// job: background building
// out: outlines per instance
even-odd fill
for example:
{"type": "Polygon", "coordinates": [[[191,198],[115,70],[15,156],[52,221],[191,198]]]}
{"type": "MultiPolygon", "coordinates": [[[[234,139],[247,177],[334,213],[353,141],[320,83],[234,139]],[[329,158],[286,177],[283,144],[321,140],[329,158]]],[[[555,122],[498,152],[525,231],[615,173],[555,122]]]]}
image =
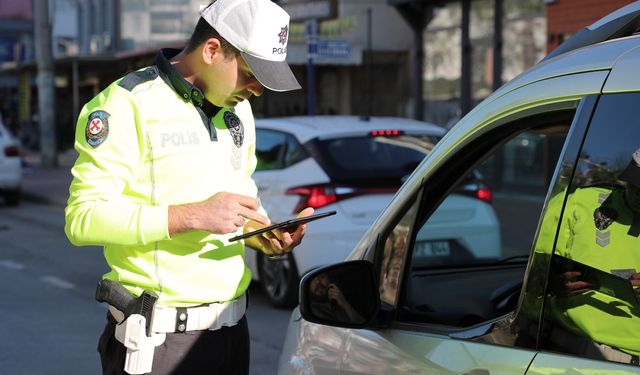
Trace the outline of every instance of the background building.
{"type": "MultiPolygon", "coordinates": [[[[291,14],[288,60],[304,90],[279,94],[268,92],[252,101],[256,117],[308,114],[330,114],[383,115],[421,118],[448,127],[501,84],[534,64],[566,37],[630,0],[279,0],[275,0],[291,14]],[[314,46],[315,54],[309,55],[309,45],[314,46]]],[[[63,149],[71,146],[77,114],[84,103],[114,80],[130,71],[151,64],[159,46],[182,48],[197,20],[201,0],[49,0],[52,50],[55,58],[56,119],[59,148],[63,149]]],[[[27,147],[37,147],[37,116],[34,50],[32,9],[34,0],[0,0],[0,108],[7,122],[17,130],[27,147]]]]}

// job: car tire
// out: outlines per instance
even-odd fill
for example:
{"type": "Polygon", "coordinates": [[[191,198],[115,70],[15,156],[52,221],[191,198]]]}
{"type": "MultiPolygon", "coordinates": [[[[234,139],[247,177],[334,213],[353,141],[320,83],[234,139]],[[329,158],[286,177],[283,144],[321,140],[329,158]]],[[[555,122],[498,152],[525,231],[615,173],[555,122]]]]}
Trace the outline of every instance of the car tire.
{"type": "Polygon", "coordinates": [[[15,206],[19,205],[21,198],[21,194],[19,190],[10,190],[12,191],[7,191],[3,193],[4,201],[5,199],[5,204],[8,206],[15,206]]]}
{"type": "Polygon", "coordinates": [[[269,301],[272,306],[280,308],[291,308],[298,304],[298,298],[299,278],[295,261],[292,254],[289,253],[285,258],[273,260],[261,253],[258,253],[257,262],[258,273],[263,290],[269,301]]]}

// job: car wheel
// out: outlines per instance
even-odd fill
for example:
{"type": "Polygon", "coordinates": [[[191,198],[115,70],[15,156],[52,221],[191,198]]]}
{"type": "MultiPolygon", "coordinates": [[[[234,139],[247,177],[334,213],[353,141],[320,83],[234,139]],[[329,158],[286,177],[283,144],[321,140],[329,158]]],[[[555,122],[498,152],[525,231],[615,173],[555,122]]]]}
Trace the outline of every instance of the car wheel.
{"type": "Polygon", "coordinates": [[[19,190],[10,190],[12,191],[7,191],[3,194],[6,205],[11,206],[16,206],[20,203],[21,195],[19,190]]]}
{"type": "Polygon", "coordinates": [[[262,287],[269,301],[273,306],[281,308],[291,308],[298,304],[298,284],[299,282],[297,269],[292,254],[287,254],[285,258],[272,260],[267,257],[262,253],[258,253],[258,260],[257,258],[259,276],[262,287]]]}

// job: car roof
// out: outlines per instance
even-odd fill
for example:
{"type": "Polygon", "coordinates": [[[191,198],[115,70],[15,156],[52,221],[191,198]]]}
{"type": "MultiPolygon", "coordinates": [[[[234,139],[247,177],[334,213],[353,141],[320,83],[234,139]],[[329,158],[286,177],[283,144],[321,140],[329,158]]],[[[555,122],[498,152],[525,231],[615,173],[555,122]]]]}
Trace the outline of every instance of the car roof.
{"type": "Polygon", "coordinates": [[[573,50],[542,61],[520,75],[516,77],[494,92],[490,97],[496,98],[516,89],[534,82],[541,81],[545,79],[579,73],[612,69],[620,57],[632,49],[637,48],[640,42],[640,36],[636,35],[618,39],[606,41],[573,50]]]}
{"type": "Polygon", "coordinates": [[[256,119],[256,127],[260,129],[270,129],[293,134],[303,143],[315,138],[330,138],[366,134],[374,130],[384,130],[395,129],[407,132],[438,136],[444,135],[445,129],[431,123],[405,118],[395,117],[373,116],[367,120],[357,116],[331,115],[319,115],[317,116],[298,116],[256,119]]]}

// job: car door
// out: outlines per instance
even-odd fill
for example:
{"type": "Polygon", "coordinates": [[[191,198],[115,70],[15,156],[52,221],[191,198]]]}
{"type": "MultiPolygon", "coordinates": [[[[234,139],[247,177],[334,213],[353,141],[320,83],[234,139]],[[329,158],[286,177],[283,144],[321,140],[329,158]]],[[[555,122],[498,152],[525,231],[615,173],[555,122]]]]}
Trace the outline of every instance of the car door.
{"type": "Polygon", "coordinates": [[[557,373],[568,368],[575,369],[576,373],[619,374],[640,374],[638,356],[640,352],[640,304],[630,284],[625,280],[631,275],[640,271],[640,232],[637,228],[640,222],[640,215],[632,207],[631,183],[622,172],[640,169],[634,157],[640,148],[640,127],[637,123],[640,92],[622,92],[603,95],[599,100],[580,151],[576,171],[565,176],[563,190],[569,193],[557,201],[558,207],[563,206],[562,215],[557,217],[560,225],[555,243],[537,246],[536,252],[549,254],[552,260],[544,297],[544,308],[539,346],[541,352],[534,360],[527,374],[542,374],[557,373]]]}
{"type": "MultiPolygon", "coordinates": [[[[457,126],[442,142],[398,194],[406,197],[395,199],[369,233],[379,229],[377,245],[363,255],[376,264],[382,308],[378,324],[384,328],[373,330],[349,330],[340,368],[340,374],[525,374],[536,353],[536,330],[527,331],[528,326],[519,326],[518,301],[541,216],[558,216],[560,208],[544,206],[560,159],[571,167],[571,159],[561,159],[572,139],[580,139],[596,99],[589,96],[597,94],[606,76],[603,71],[537,82],[513,91],[466,118],[466,122],[476,122],[476,126],[457,126]],[[477,197],[464,195],[455,187],[476,168],[492,188],[493,200],[489,203],[477,197]],[[438,213],[440,209],[459,210],[455,220],[447,222],[447,217],[438,213]],[[556,98],[550,97],[552,93],[563,93],[556,98]]],[[[535,307],[528,307],[528,323],[541,313],[535,307]]]]}

